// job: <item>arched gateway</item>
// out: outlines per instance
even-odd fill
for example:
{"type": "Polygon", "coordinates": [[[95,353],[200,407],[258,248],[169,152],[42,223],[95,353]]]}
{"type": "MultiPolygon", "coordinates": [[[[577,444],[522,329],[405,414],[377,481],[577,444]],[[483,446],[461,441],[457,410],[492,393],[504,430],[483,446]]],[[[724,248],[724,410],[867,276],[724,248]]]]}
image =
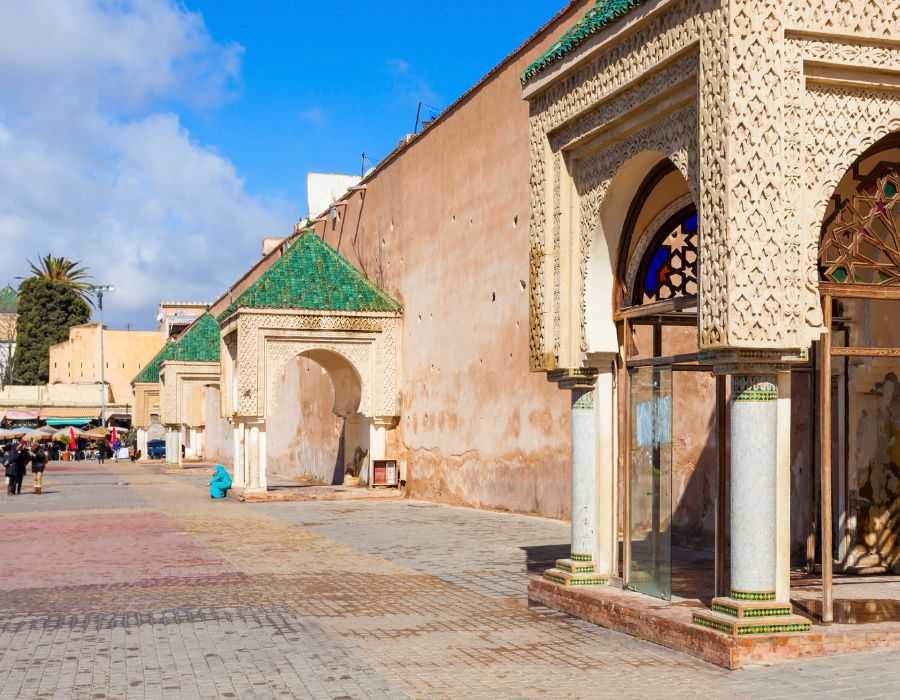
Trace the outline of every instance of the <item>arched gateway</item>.
{"type": "MultiPolygon", "coordinates": [[[[708,493],[715,519],[716,580],[712,610],[693,612],[693,622],[714,631],[743,636],[808,631],[810,622],[792,615],[791,548],[812,573],[819,555],[826,592],[833,558],[849,570],[887,570],[897,566],[898,512],[893,428],[871,429],[868,454],[852,441],[828,438],[817,417],[836,414],[837,434],[866,430],[852,420],[854,408],[887,425],[899,412],[895,341],[880,329],[897,329],[896,314],[884,305],[898,297],[900,252],[896,232],[896,152],[873,161],[869,149],[900,128],[900,49],[890,36],[897,19],[892,8],[869,6],[864,14],[831,4],[700,2],[683,3],[598,2],[522,75],[523,96],[529,102],[531,133],[530,353],[532,369],[543,372],[572,396],[572,549],[543,582],[533,582],[534,599],[557,608],[555,586],[610,584],[665,598],[671,595],[671,539],[678,526],[672,471],[693,461],[691,479],[711,470],[674,449],[673,433],[697,405],[679,413],[677,375],[690,376],[703,422],[692,416],[694,432],[705,435],[720,476],[708,493]],[[816,550],[816,533],[812,474],[820,474],[822,547],[816,550]],[[835,506],[842,515],[832,547],[830,514],[835,506]],[[831,483],[832,451],[844,459],[831,483]],[[848,396],[847,382],[861,390],[848,396]]],[[[831,620],[828,594],[812,614],[831,620]]],[[[666,644],[665,634],[646,628],[647,634],[666,644]]]]}
{"type": "Polygon", "coordinates": [[[276,388],[288,361],[300,355],[316,361],[328,374],[334,386],[335,399],[334,412],[345,419],[346,431],[345,456],[349,458],[359,449],[369,460],[383,458],[387,431],[396,426],[399,413],[397,385],[397,358],[402,316],[400,306],[311,231],[304,231],[296,239],[271,268],[220,315],[222,352],[222,413],[234,423],[234,483],[249,493],[267,490],[265,419],[278,409],[276,388]]]}

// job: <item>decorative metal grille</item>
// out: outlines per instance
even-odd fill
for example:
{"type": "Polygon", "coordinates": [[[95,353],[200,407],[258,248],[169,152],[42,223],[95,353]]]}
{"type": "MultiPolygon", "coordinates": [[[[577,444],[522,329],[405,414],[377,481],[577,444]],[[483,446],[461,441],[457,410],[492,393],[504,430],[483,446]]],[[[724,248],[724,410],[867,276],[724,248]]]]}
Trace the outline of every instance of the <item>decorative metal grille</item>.
{"type": "Polygon", "coordinates": [[[697,279],[698,245],[698,218],[696,208],[692,205],[680,212],[661,228],[650,245],[646,249],[635,283],[635,291],[632,304],[645,304],[685,296],[696,296],[698,290],[697,279]]]}
{"type": "Polygon", "coordinates": [[[819,255],[820,273],[823,280],[841,284],[900,286],[900,163],[880,170],[860,183],[853,196],[843,202],[833,218],[823,229],[819,255]]]}

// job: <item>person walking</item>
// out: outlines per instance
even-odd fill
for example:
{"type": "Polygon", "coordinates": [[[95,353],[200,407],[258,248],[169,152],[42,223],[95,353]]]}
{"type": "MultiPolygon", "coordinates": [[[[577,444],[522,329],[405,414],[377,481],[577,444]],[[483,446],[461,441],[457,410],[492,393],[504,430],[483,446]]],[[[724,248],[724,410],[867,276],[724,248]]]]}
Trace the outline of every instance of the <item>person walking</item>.
{"type": "Polygon", "coordinates": [[[98,459],[100,464],[103,464],[106,457],[107,449],[108,444],[106,438],[101,438],[98,442],[98,459]]]}
{"type": "Polygon", "coordinates": [[[13,493],[17,495],[21,493],[21,488],[24,477],[27,471],[27,466],[31,459],[31,455],[24,441],[19,444],[14,461],[15,466],[13,484],[13,493]]]}
{"type": "Polygon", "coordinates": [[[5,450],[3,454],[3,463],[5,471],[7,490],[8,495],[15,495],[15,478],[16,466],[15,462],[16,452],[16,448],[15,443],[11,443],[5,450]]]}
{"type": "Polygon", "coordinates": [[[39,495],[42,491],[42,478],[44,470],[48,461],[48,455],[44,446],[39,444],[34,451],[32,458],[32,469],[34,494],[39,495]]]}

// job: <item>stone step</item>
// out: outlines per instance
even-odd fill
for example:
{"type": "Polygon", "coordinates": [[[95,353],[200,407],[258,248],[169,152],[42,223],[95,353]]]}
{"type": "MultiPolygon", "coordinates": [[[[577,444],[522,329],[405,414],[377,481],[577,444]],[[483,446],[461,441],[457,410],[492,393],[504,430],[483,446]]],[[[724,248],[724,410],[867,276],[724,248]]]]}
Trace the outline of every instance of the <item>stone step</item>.
{"type": "Polygon", "coordinates": [[[604,585],[608,582],[607,577],[598,574],[594,572],[578,573],[574,573],[557,568],[552,568],[545,571],[543,575],[544,579],[562,586],[568,587],[581,586],[604,585]]]}
{"type": "Polygon", "coordinates": [[[774,601],[748,601],[738,600],[728,597],[719,597],[712,599],[711,610],[740,619],[750,618],[755,619],[767,617],[782,617],[792,615],[793,611],[792,606],[788,603],[782,603],[774,601]]]}
{"type": "Polygon", "coordinates": [[[740,637],[782,634],[799,634],[811,632],[811,622],[802,616],[793,615],[753,618],[740,618],[714,611],[693,612],[692,618],[694,624],[727,634],[740,637]]]}

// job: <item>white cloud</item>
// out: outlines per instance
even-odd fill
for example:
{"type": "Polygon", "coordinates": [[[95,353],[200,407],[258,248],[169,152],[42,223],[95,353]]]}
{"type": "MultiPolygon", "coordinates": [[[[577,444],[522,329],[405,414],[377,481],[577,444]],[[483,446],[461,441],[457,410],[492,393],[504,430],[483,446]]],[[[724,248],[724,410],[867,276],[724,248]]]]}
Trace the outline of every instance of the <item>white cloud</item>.
{"type": "Polygon", "coordinates": [[[167,0],[8,0],[0,3],[0,82],[6,98],[0,106],[0,244],[5,253],[0,264],[0,283],[25,273],[26,259],[50,252],[84,261],[98,280],[117,285],[107,307],[112,323],[132,322],[140,328],[152,325],[159,299],[213,300],[258,257],[260,239],[282,229],[290,217],[287,203],[250,195],[232,162],[192,139],[170,107],[178,101],[205,109],[226,98],[239,76],[239,48],[215,44],[200,17],[167,0]]]}

